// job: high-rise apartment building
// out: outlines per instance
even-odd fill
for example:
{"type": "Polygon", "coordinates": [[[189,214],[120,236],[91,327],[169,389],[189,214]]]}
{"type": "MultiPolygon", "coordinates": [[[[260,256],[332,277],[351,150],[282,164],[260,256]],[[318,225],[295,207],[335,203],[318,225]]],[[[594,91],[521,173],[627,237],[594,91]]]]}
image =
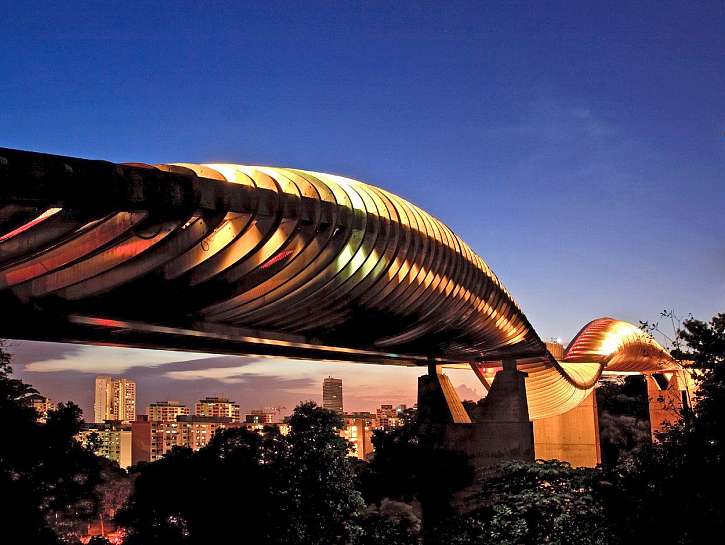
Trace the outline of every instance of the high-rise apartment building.
{"type": "Polygon", "coordinates": [[[195,450],[202,448],[209,442],[217,430],[226,429],[240,426],[239,420],[235,421],[228,417],[196,416],[180,416],[177,420],[179,427],[180,438],[181,444],[195,450]]]}
{"type": "Polygon", "coordinates": [[[323,380],[323,408],[331,410],[343,414],[343,392],[342,379],[328,377],[323,380]]]}
{"type": "Polygon", "coordinates": [[[190,409],[176,401],[171,400],[169,401],[158,401],[150,404],[147,409],[148,419],[151,421],[176,421],[177,416],[190,416],[190,409]]]}
{"type": "Polygon", "coordinates": [[[136,385],[134,381],[120,377],[104,376],[97,376],[95,382],[95,397],[94,412],[95,422],[101,423],[107,420],[118,421],[126,423],[132,422],[136,417],[136,385]]]}
{"type": "Polygon", "coordinates": [[[219,397],[208,397],[198,401],[195,405],[194,415],[198,416],[222,418],[230,418],[232,422],[241,422],[241,412],[239,404],[233,402],[228,399],[219,397]]]}

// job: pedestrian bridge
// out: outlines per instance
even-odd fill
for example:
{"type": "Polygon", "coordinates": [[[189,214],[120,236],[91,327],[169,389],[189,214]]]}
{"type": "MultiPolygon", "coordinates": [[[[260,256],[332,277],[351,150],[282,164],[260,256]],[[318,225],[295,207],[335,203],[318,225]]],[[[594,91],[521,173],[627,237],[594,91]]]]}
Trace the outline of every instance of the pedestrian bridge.
{"type": "Polygon", "coordinates": [[[563,353],[551,354],[507,289],[482,258],[442,222],[402,198],[376,186],[336,175],[288,168],[224,164],[118,164],[0,148],[0,300],[5,310],[0,337],[237,354],[265,354],[297,358],[417,366],[471,366],[486,387],[505,361],[526,373],[526,392],[531,420],[565,413],[585,399],[603,373],[664,373],[681,369],[662,347],[632,324],[601,317],[583,328],[563,353]]]}

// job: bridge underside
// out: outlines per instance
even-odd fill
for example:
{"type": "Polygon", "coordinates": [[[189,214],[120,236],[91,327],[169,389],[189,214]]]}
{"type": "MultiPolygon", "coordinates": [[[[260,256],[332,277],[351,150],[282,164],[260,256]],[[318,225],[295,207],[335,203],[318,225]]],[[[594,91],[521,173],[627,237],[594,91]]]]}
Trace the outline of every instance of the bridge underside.
{"type": "Polygon", "coordinates": [[[426,366],[431,360],[442,365],[460,367],[462,362],[439,357],[433,359],[418,355],[392,353],[321,344],[318,339],[298,335],[265,331],[214,323],[194,322],[185,327],[149,323],[137,321],[76,314],[66,315],[57,315],[40,311],[32,311],[14,302],[4,306],[14,318],[0,328],[0,337],[17,339],[131,348],[139,348],[237,355],[252,355],[275,356],[293,359],[381,364],[405,366],[426,366]]]}

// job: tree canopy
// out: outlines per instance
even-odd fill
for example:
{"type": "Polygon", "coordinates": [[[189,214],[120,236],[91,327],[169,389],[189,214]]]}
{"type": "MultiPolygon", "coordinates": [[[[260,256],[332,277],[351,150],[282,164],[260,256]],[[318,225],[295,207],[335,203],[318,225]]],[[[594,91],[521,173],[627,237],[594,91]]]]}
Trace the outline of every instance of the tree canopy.
{"type": "Polygon", "coordinates": [[[347,543],[352,537],[352,523],[364,506],[360,495],[355,488],[352,464],[348,454],[350,444],[338,434],[343,420],[337,415],[308,402],[298,406],[291,417],[289,435],[282,435],[270,428],[262,435],[239,428],[225,430],[215,435],[208,445],[195,452],[179,447],[159,461],[138,466],[135,488],[128,505],[119,515],[118,519],[128,530],[128,545],[225,543],[242,537],[250,543],[301,545],[347,543]]]}
{"type": "Polygon", "coordinates": [[[10,356],[0,343],[0,420],[4,425],[3,435],[9,439],[0,441],[0,489],[2,493],[2,505],[0,509],[0,523],[5,538],[17,531],[21,542],[46,545],[60,543],[55,526],[64,520],[92,515],[95,505],[94,489],[100,482],[100,472],[97,458],[74,439],[81,426],[81,411],[74,403],[59,404],[56,410],[50,411],[45,423],[39,422],[37,413],[27,402],[27,397],[35,391],[31,386],[11,377],[10,356]]]}

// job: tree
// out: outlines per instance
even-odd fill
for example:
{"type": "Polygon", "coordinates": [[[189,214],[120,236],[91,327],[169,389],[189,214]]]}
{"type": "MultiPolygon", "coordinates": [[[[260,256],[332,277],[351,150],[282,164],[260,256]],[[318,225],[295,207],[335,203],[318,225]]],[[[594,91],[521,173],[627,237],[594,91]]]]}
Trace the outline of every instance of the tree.
{"type": "Polygon", "coordinates": [[[216,434],[207,446],[195,452],[187,448],[175,448],[161,460],[138,466],[135,471],[134,489],[128,503],[117,515],[117,520],[127,531],[126,543],[130,545],[139,544],[169,544],[222,543],[229,542],[235,534],[242,532],[251,543],[261,542],[263,525],[270,522],[266,513],[268,498],[263,476],[261,436],[243,429],[230,429],[216,434]]]}
{"type": "Polygon", "coordinates": [[[499,468],[499,473],[485,482],[478,497],[481,506],[471,514],[460,518],[442,531],[450,545],[521,545],[525,544],[576,545],[602,545],[609,542],[604,504],[598,499],[598,489],[601,485],[601,475],[598,470],[586,468],[573,468],[566,463],[552,460],[533,463],[515,462],[504,464],[499,468]]]}
{"type": "Polygon", "coordinates": [[[90,514],[75,511],[93,499],[93,492],[100,479],[96,457],[75,440],[81,424],[81,410],[73,403],[59,404],[57,409],[49,412],[46,423],[38,422],[35,410],[28,405],[25,398],[36,391],[20,380],[11,377],[10,356],[0,343],[0,419],[5,427],[4,434],[9,440],[0,442],[0,487],[3,504],[0,508],[0,523],[5,538],[11,536],[13,531],[21,532],[22,543],[54,544],[59,542],[56,523],[72,516],[85,516],[90,514]]]}
{"type": "Polygon", "coordinates": [[[377,430],[373,435],[374,452],[367,470],[360,474],[361,488],[368,503],[378,504],[387,498],[406,502],[419,507],[426,543],[434,541],[437,530],[455,511],[456,502],[462,499],[455,496],[473,482],[473,470],[465,454],[441,447],[434,430],[419,423],[413,411],[405,416],[405,425],[389,430],[377,430]]]}
{"type": "Polygon", "coordinates": [[[347,542],[351,534],[353,518],[365,507],[362,497],[355,487],[355,474],[349,457],[350,445],[339,433],[344,421],[337,413],[319,408],[312,401],[298,405],[289,420],[290,431],[274,452],[275,456],[272,466],[277,487],[274,500],[277,513],[287,520],[287,524],[279,525],[270,534],[271,543],[323,545],[347,542]]]}
{"type": "Polygon", "coordinates": [[[411,505],[401,502],[385,499],[378,505],[370,505],[359,521],[359,528],[354,540],[354,545],[419,545],[421,537],[421,522],[411,505]]]}
{"type": "Polygon", "coordinates": [[[601,382],[595,391],[597,404],[599,411],[599,426],[603,464],[609,467],[615,467],[621,460],[634,454],[651,443],[651,439],[647,391],[647,387],[643,376],[635,375],[601,382]]]}
{"type": "Polygon", "coordinates": [[[243,429],[228,429],[216,434],[207,446],[195,452],[188,449],[177,448],[157,462],[139,465],[132,496],[126,508],[122,509],[116,519],[128,529],[126,544],[163,545],[238,542],[268,544],[333,544],[349,542],[353,531],[352,525],[363,506],[360,494],[354,489],[354,475],[348,454],[349,444],[339,436],[340,416],[306,402],[296,408],[290,420],[290,433],[285,436],[270,428],[262,435],[243,429]]]}
{"type": "Polygon", "coordinates": [[[691,319],[685,320],[677,337],[683,342],[674,348],[674,356],[691,361],[698,383],[697,402],[692,409],[683,412],[681,421],[660,434],[656,443],[622,466],[612,475],[615,485],[608,501],[610,516],[623,543],[628,543],[643,536],[662,545],[700,543],[711,541],[713,536],[721,536],[725,530],[725,502],[723,494],[725,485],[725,314],[718,314],[708,322],[691,319]]]}

